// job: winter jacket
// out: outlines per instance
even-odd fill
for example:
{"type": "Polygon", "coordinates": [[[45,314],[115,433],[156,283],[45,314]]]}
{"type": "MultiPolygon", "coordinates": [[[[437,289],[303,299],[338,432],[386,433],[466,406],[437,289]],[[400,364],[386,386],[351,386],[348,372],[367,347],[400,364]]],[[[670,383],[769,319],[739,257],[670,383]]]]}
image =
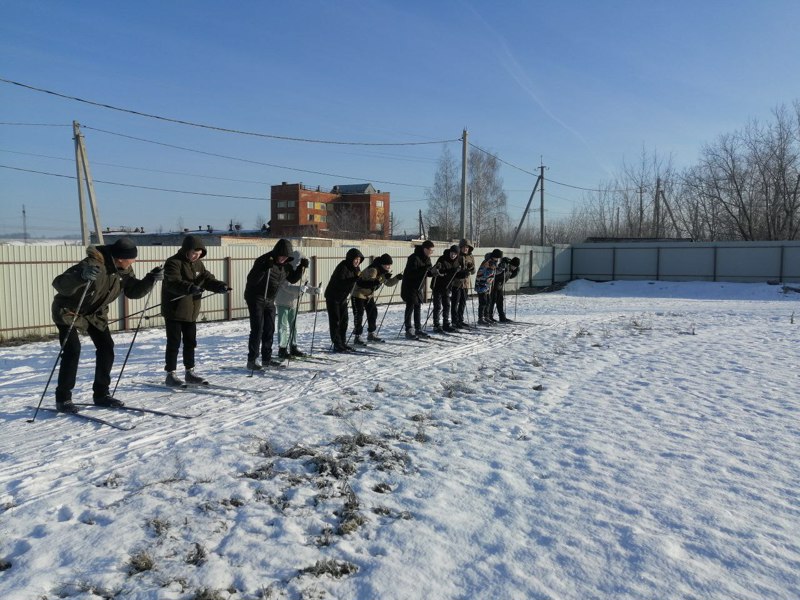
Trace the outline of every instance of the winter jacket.
{"type": "Polygon", "coordinates": [[[431,277],[430,270],[432,266],[430,258],[424,254],[424,246],[416,246],[413,254],[411,254],[408,258],[403,274],[401,289],[401,297],[406,302],[422,303],[422,284],[426,277],[431,277]]]}
{"type": "Polygon", "coordinates": [[[198,318],[201,306],[200,296],[194,296],[189,293],[190,288],[194,285],[198,286],[204,290],[220,293],[227,291],[227,285],[214,277],[203,265],[202,258],[207,254],[206,249],[201,239],[197,236],[188,235],[184,240],[181,249],[166,261],[164,267],[164,279],[162,287],[162,297],[161,314],[166,319],[187,322],[195,322],[198,318]],[[190,250],[201,250],[201,256],[194,262],[190,262],[186,255],[190,250]]]}
{"type": "Polygon", "coordinates": [[[371,263],[368,268],[361,272],[354,289],[352,295],[355,298],[366,300],[372,297],[375,292],[382,284],[388,287],[393,287],[400,281],[399,276],[393,276],[390,272],[386,271],[383,265],[376,260],[371,263]]]}
{"type": "Polygon", "coordinates": [[[469,277],[475,273],[475,260],[472,252],[474,248],[468,240],[462,240],[461,246],[465,241],[468,249],[466,255],[462,252],[457,259],[460,269],[451,287],[455,289],[469,289],[469,277]]]}
{"type": "Polygon", "coordinates": [[[301,293],[315,295],[320,294],[320,288],[304,285],[290,283],[284,279],[274,299],[275,305],[279,307],[294,308],[297,304],[298,299],[301,293]]]}
{"type": "Polygon", "coordinates": [[[281,239],[275,245],[273,250],[257,258],[248,274],[244,295],[246,302],[265,302],[269,304],[273,303],[280,287],[284,281],[295,283],[299,281],[302,276],[303,270],[299,264],[293,266],[291,257],[281,264],[274,261],[279,256],[290,257],[293,251],[290,240],[281,239]]]}
{"type": "Polygon", "coordinates": [[[505,282],[516,277],[519,271],[519,267],[515,267],[509,263],[501,263],[497,271],[494,282],[494,289],[499,290],[503,290],[505,282]]]}
{"type": "Polygon", "coordinates": [[[475,281],[475,291],[478,293],[489,293],[493,288],[494,282],[497,270],[498,260],[490,257],[484,260],[478,269],[475,281]]]}
{"type": "Polygon", "coordinates": [[[434,266],[434,270],[438,270],[439,275],[434,277],[431,283],[431,288],[438,293],[443,293],[448,292],[454,286],[458,272],[462,270],[459,263],[459,255],[451,261],[449,248],[439,257],[434,266]]]}
{"type": "Polygon", "coordinates": [[[325,290],[325,297],[327,301],[339,303],[346,302],[347,298],[352,292],[360,275],[360,267],[353,265],[353,259],[360,258],[363,262],[364,256],[357,248],[351,248],[347,253],[345,259],[339,263],[333,272],[325,290]]]}
{"type": "Polygon", "coordinates": [[[90,324],[100,330],[106,330],[108,326],[108,305],[124,293],[126,297],[133,299],[141,298],[148,294],[154,285],[153,276],[149,274],[140,280],[136,278],[132,267],[118,269],[115,265],[108,246],[88,246],[87,257],[55,278],[52,283],[57,292],[52,304],[51,310],[53,321],[57,324],[69,326],[75,317],[75,328],[85,334],[90,324]],[[100,270],[95,280],[90,284],[76,319],[75,314],[87,282],[80,276],[85,264],[97,265],[100,270]]]}

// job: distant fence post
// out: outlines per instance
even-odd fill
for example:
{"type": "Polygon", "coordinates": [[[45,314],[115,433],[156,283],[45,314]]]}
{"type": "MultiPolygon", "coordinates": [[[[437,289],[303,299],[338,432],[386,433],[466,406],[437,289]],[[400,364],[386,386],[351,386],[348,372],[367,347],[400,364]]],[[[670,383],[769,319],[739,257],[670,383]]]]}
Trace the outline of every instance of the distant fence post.
{"type": "MultiPolygon", "coordinates": [[[[233,274],[232,261],[232,257],[228,256],[223,258],[224,264],[225,282],[230,286],[233,274]]],[[[233,310],[230,293],[226,293],[224,296],[224,307],[225,319],[230,322],[233,318],[233,310]]]]}
{"type": "Polygon", "coordinates": [[[551,255],[551,286],[555,284],[556,259],[556,250],[555,245],[553,245],[551,255]]]}
{"type": "Polygon", "coordinates": [[[533,251],[532,247],[530,251],[529,249],[529,277],[528,286],[531,286],[533,281],[533,251]]]}
{"type": "MultiPolygon", "coordinates": [[[[318,257],[315,255],[311,257],[310,272],[311,285],[317,287],[318,283],[316,280],[317,278],[318,268],[318,257]]],[[[319,294],[313,294],[311,298],[310,306],[311,312],[316,312],[318,309],[319,296],[321,295],[321,290],[319,294]]]]}

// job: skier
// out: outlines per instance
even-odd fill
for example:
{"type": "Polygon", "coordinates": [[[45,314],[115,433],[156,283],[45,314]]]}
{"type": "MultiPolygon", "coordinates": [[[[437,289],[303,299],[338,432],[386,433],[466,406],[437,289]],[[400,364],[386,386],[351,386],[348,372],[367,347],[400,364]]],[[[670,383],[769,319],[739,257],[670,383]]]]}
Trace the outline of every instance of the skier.
{"type": "Polygon", "coordinates": [[[408,258],[403,274],[401,289],[401,296],[406,305],[404,319],[405,335],[407,339],[417,339],[421,337],[429,337],[429,335],[421,330],[421,307],[423,296],[422,288],[426,278],[437,275],[438,271],[433,270],[430,258],[434,249],[434,242],[427,240],[415,248],[414,251],[408,258]]]}
{"type": "Polygon", "coordinates": [[[108,327],[108,306],[122,294],[131,299],[141,298],[148,294],[156,281],[161,281],[164,276],[161,267],[157,267],[140,280],[136,278],[132,267],[138,253],[135,243],[130,238],[121,238],[110,245],[88,246],[87,257],[55,278],[52,283],[57,292],[52,304],[52,317],[59,333],[59,340],[62,347],[61,361],[55,395],[56,407],[59,412],[75,413],[79,410],[72,401],[72,391],[75,385],[81,349],[78,333],[88,334],[97,350],[93,388],[93,400],[96,405],[107,407],[122,407],[125,403],[109,395],[110,375],[114,360],[114,343],[108,327]]]}
{"type": "Polygon", "coordinates": [[[503,257],[496,275],[489,308],[489,317],[491,322],[493,319],[495,305],[498,313],[499,322],[504,323],[509,323],[513,321],[506,317],[504,301],[504,285],[507,281],[516,277],[519,271],[520,260],[517,256],[509,260],[508,257],[503,257]]]}
{"type": "Polygon", "coordinates": [[[271,251],[255,259],[253,266],[248,274],[244,297],[249,311],[250,331],[248,342],[247,368],[251,370],[261,370],[272,362],[272,348],[274,337],[276,312],[275,299],[282,282],[296,283],[300,280],[303,270],[309,267],[309,259],[301,258],[298,265],[291,266],[293,249],[290,240],[280,238],[271,251]],[[259,355],[262,362],[258,362],[259,355]]]}
{"type": "Polygon", "coordinates": [[[460,254],[458,260],[460,270],[454,281],[451,299],[451,305],[452,323],[453,327],[466,329],[465,314],[467,300],[469,292],[469,277],[475,273],[475,260],[472,254],[473,247],[469,240],[463,238],[459,244],[460,254]]]}
{"type": "Polygon", "coordinates": [[[165,385],[173,387],[185,384],[176,374],[178,354],[182,343],[183,347],[183,363],[185,370],[185,383],[194,384],[203,384],[208,383],[195,373],[196,323],[201,307],[201,297],[204,291],[223,294],[231,290],[226,283],[218,280],[204,266],[202,259],[208,252],[199,236],[189,235],[184,238],[180,250],[166,261],[164,267],[164,284],[162,288],[162,297],[161,312],[165,320],[166,338],[165,365],[166,376],[165,385]]]}
{"type": "Polygon", "coordinates": [[[433,316],[434,330],[438,333],[457,331],[450,325],[451,311],[451,301],[452,287],[458,273],[461,269],[458,263],[459,247],[454,245],[442,253],[435,265],[440,275],[432,280],[433,304],[433,316]]]}
{"type": "Polygon", "coordinates": [[[360,265],[364,258],[363,254],[356,248],[351,248],[346,254],[345,259],[340,262],[334,270],[325,290],[325,297],[329,323],[330,335],[334,352],[342,352],[355,351],[354,347],[347,345],[348,311],[347,301],[360,275],[360,265]]]}
{"type": "Polygon", "coordinates": [[[368,328],[367,341],[379,342],[384,341],[376,335],[377,323],[377,315],[378,311],[374,295],[375,291],[382,285],[393,287],[403,278],[402,273],[392,277],[391,272],[393,261],[389,254],[383,254],[372,262],[360,275],[357,281],[352,294],[352,307],[354,318],[354,345],[367,345],[361,336],[363,332],[363,318],[366,312],[368,328]]]}
{"type": "Polygon", "coordinates": [[[490,324],[494,321],[489,313],[489,303],[499,262],[503,256],[503,252],[499,249],[495,249],[490,253],[488,253],[478,269],[475,282],[475,289],[478,294],[479,303],[478,312],[478,324],[490,324]]]}
{"type": "MultiPolygon", "coordinates": [[[[319,295],[320,288],[311,286],[292,283],[287,279],[282,280],[275,297],[275,305],[277,309],[277,326],[279,353],[279,358],[287,360],[290,356],[301,357],[307,356],[296,345],[296,328],[297,305],[301,294],[319,295]]],[[[302,276],[303,260],[299,251],[293,251],[289,261],[296,263],[302,276]]]]}

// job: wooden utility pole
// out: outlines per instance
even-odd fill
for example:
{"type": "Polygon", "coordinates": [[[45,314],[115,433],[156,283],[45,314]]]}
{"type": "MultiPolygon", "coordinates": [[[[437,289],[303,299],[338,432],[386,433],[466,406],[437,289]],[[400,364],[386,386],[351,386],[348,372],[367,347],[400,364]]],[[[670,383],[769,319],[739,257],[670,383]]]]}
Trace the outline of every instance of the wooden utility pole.
{"type": "Polygon", "coordinates": [[[540,163],[540,173],[539,178],[540,184],[539,188],[540,192],[540,246],[545,246],[545,228],[544,191],[544,174],[545,166],[540,163]]]}
{"type": "Polygon", "coordinates": [[[461,191],[461,207],[460,230],[460,239],[466,238],[466,226],[467,198],[466,183],[467,179],[468,133],[466,128],[464,127],[462,137],[462,168],[461,191]]]}
{"type": "Polygon", "coordinates": [[[78,188],[79,210],[81,226],[82,245],[87,245],[91,242],[86,217],[83,183],[85,182],[97,238],[98,244],[104,244],[104,242],[95,193],[86,150],[79,123],[73,120],[73,137],[75,145],[76,169],[78,188]]]}

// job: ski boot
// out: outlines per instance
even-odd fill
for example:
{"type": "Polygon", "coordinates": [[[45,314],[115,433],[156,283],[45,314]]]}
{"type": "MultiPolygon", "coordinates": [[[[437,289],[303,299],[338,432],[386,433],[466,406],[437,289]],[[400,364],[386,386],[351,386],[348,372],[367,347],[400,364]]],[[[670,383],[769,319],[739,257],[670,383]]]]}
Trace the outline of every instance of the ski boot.
{"type": "Polygon", "coordinates": [[[124,402],[117,399],[108,394],[100,396],[95,396],[93,401],[96,406],[111,408],[119,408],[124,406],[124,402]]]}
{"type": "Polygon", "coordinates": [[[290,348],[290,354],[291,356],[301,358],[306,356],[306,353],[302,352],[296,345],[292,345],[290,348]]]}
{"type": "Polygon", "coordinates": [[[167,373],[164,384],[169,387],[180,387],[184,385],[184,381],[179,378],[173,370],[167,373]]]}
{"type": "Polygon", "coordinates": [[[368,341],[373,342],[378,342],[376,343],[384,342],[384,340],[376,335],[374,332],[369,332],[368,335],[368,341]]]}
{"type": "Polygon", "coordinates": [[[362,338],[360,335],[355,335],[353,341],[353,345],[356,346],[366,346],[367,344],[362,338]]]}
{"type": "Polygon", "coordinates": [[[202,385],[208,385],[208,381],[194,373],[194,368],[188,368],[185,372],[185,380],[187,384],[202,385]]]}

